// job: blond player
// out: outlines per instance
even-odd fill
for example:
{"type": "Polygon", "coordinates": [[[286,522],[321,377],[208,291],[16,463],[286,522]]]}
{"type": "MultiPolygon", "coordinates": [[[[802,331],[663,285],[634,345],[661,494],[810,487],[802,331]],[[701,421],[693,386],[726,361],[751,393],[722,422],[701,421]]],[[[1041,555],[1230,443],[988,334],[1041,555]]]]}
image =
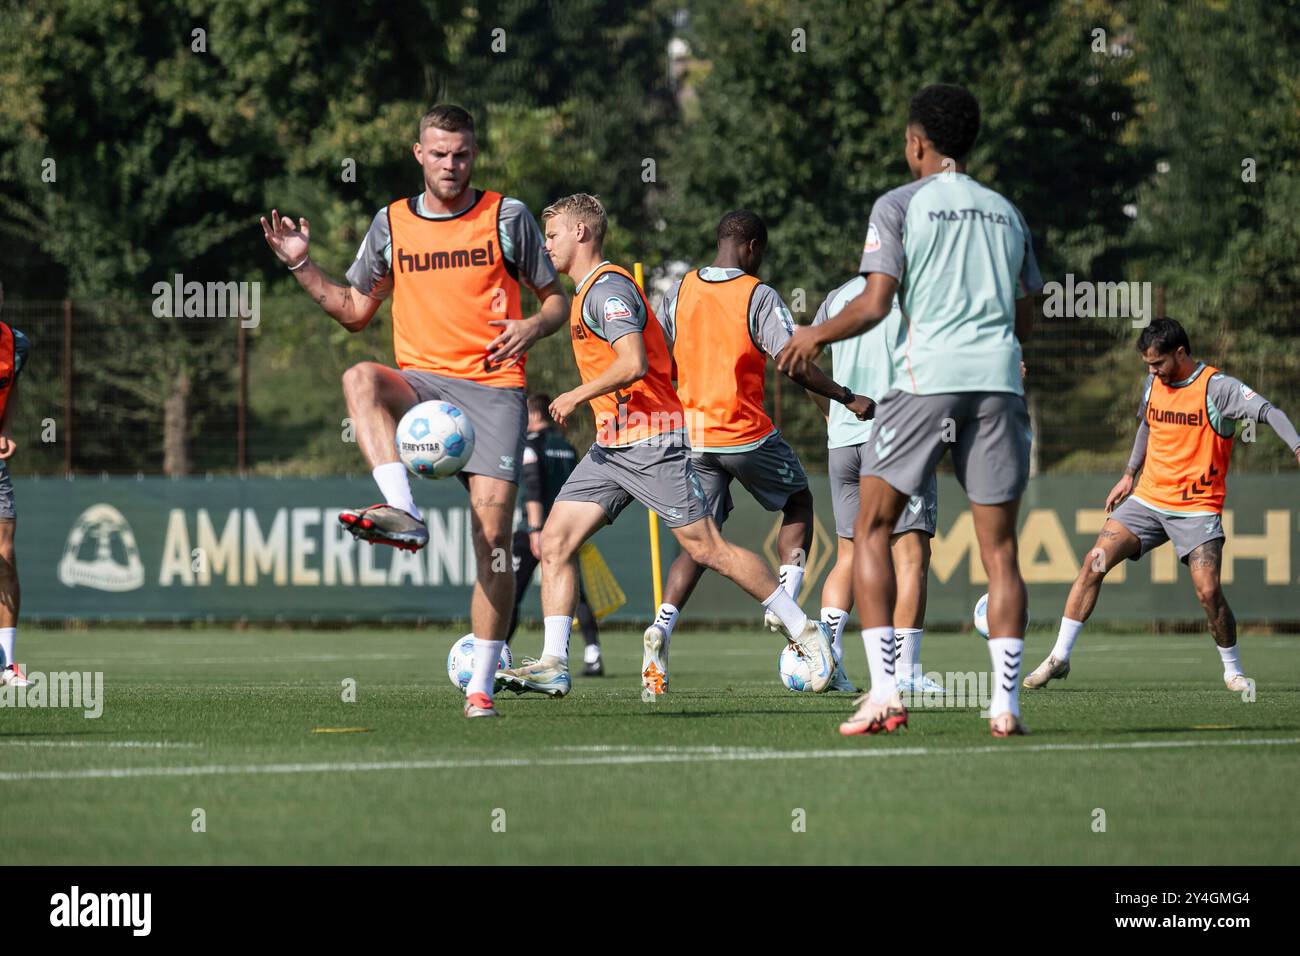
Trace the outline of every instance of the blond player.
{"type": "MultiPolygon", "coordinates": [[[[545,633],[541,658],[497,675],[507,688],[561,697],[569,692],[568,639],[578,592],[577,553],[582,544],[635,500],[657,513],[692,559],[732,580],[771,611],[813,668],[813,690],[826,690],[834,669],[829,628],[806,617],[759,556],[725,541],[707,510],[705,496],[688,454],[683,407],[671,383],[672,360],[662,327],[630,274],[602,257],[607,220],[602,206],[593,196],[578,194],[557,201],[542,213],[548,252],[557,269],[577,281],[568,324],[582,385],[555,398],[550,413],[561,424],[583,403],[590,403],[596,420],[596,441],[562,487],[542,532],[542,599],[545,633]]],[[[643,671],[643,698],[653,699],[667,674],[643,671]]]]}

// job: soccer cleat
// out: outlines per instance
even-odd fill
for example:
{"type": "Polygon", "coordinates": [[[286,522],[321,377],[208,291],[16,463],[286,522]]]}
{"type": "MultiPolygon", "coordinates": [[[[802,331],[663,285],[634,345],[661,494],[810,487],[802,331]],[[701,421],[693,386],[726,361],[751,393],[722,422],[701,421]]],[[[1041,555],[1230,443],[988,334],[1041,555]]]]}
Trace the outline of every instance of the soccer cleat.
{"type": "Polygon", "coordinates": [[[782,624],[780,619],[775,613],[770,610],[766,610],[764,614],[764,623],[772,632],[777,633],[782,630],[782,624]]]}
{"type": "Polygon", "coordinates": [[[492,698],[480,692],[476,692],[467,695],[464,710],[466,718],[487,717],[498,717],[499,715],[495,709],[492,698]]]}
{"type": "Polygon", "coordinates": [[[653,702],[667,692],[669,680],[666,662],[667,658],[668,638],[659,626],[653,624],[643,633],[642,696],[643,702],[653,702]]]}
{"type": "Polygon", "coordinates": [[[1054,656],[1049,655],[1038,667],[1023,679],[1022,686],[1029,689],[1034,689],[1046,686],[1052,679],[1065,679],[1069,675],[1071,667],[1068,659],[1064,660],[1059,660],[1054,656]]]}
{"type": "Polygon", "coordinates": [[[340,513],[338,519],[355,538],[372,543],[386,544],[404,550],[415,552],[424,547],[429,540],[425,522],[402,510],[385,504],[376,504],[357,510],[349,509],[340,513]]]}
{"type": "Polygon", "coordinates": [[[860,691],[849,678],[843,667],[842,661],[836,665],[831,682],[827,689],[829,691],[853,693],[860,693],[860,691]]]}
{"type": "Polygon", "coordinates": [[[799,652],[809,663],[811,672],[810,689],[817,694],[828,690],[834,677],[836,666],[832,645],[832,632],[826,623],[809,618],[806,622],[804,629],[796,639],[792,637],[791,641],[799,652]]]}
{"type": "Polygon", "coordinates": [[[544,656],[539,660],[526,658],[520,667],[508,670],[498,671],[495,676],[497,682],[501,687],[517,694],[540,693],[553,698],[562,698],[570,692],[571,684],[567,663],[554,656],[544,656]]]}
{"type": "Polygon", "coordinates": [[[1224,677],[1226,688],[1234,693],[1243,693],[1254,690],[1255,684],[1254,680],[1240,673],[1238,673],[1224,677]]]}
{"type": "Polygon", "coordinates": [[[1026,736],[1030,733],[1028,729],[1020,720],[1018,716],[1008,711],[990,719],[989,723],[991,735],[996,738],[1003,738],[1013,736],[1026,736]]]}
{"type": "Polygon", "coordinates": [[[32,685],[32,681],[28,679],[21,669],[18,664],[8,664],[0,673],[0,687],[5,687],[9,686],[18,687],[24,687],[32,685]]]}
{"type": "Polygon", "coordinates": [[[594,660],[588,661],[584,661],[583,676],[604,676],[603,658],[597,656],[594,660]]]}
{"type": "Polygon", "coordinates": [[[911,675],[902,675],[897,678],[897,685],[900,693],[913,694],[917,693],[944,694],[946,689],[940,684],[923,675],[919,675],[919,680],[911,675]]]}
{"type": "Polygon", "coordinates": [[[850,718],[839,725],[839,733],[845,736],[890,733],[908,724],[908,713],[899,695],[895,693],[889,700],[882,702],[873,701],[869,693],[863,695],[854,702],[859,706],[850,718]]]}

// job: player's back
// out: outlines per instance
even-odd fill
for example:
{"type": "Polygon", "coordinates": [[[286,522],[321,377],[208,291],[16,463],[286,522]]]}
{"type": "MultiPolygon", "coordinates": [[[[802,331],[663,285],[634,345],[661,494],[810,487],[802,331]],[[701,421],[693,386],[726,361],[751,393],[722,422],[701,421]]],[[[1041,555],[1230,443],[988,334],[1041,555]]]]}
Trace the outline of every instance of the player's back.
{"type": "Polygon", "coordinates": [[[1019,344],[1015,335],[1015,301],[1040,285],[1028,229],[1018,209],[1002,195],[961,173],[938,173],[910,183],[883,196],[874,207],[861,272],[886,272],[900,277],[899,302],[903,317],[895,347],[896,387],[917,394],[975,391],[1022,393],[1019,344]]]}
{"type": "Polygon", "coordinates": [[[707,267],[687,274],[666,299],[667,330],[677,371],[677,391],[690,419],[692,447],[728,447],[754,443],[772,433],[774,427],[764,408],[766,357],[751,321],[755,296],[763,286],[759,279],[738,269],[707,267]]]}

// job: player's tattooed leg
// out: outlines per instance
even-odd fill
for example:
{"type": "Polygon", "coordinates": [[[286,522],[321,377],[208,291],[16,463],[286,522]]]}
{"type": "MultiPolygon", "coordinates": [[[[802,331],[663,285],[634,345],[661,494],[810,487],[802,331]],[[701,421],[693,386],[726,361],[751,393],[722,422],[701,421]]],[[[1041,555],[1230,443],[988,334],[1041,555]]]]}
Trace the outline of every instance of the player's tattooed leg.
{"type": "Polygon", "coordinates": [[[1219,647],[1233,647],[1237,639],[1235,618],[1222,591],[1220,580],[1223,540],[1217,539],[1201,544],[1188,555],[1188,566],[1195,584],[1198,598],[1206,613],[1211,633],[1219,647]]]}

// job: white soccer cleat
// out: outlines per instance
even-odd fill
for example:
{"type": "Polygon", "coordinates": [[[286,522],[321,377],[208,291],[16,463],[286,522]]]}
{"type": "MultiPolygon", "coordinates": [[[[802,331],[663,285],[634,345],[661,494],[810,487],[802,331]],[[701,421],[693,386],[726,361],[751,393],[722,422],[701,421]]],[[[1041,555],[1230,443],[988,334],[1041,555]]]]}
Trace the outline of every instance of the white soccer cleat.
{"type": "Polygon", "coordinates": [[[28,679],[21,669],[17,664],[8,664],[0,673],[0,687],[26,687],[31,685],[32,681],[28,679]]]}
{"type": "Polygon", "coordinates": [[[809,618],[800,634],[791,638],[800,654],[808,661],[811,673],[810,688],[814,693],[822,693],[829,689],[835,674],[836,666],[833,650],[833,635],[828,625],[823,622],[809,618]]]}
{"type": "Polygon", "coordinates": [[[782,624],[780,619],[775,613],[770,610],[766,610],[764,614],[764,623],[772,632],[777,633],[782,630],[782,624]]]}
{"type": "Polygon", "coordinates": [[[860,691],[847,675],[841,661],[837,663],[830,683],[827,689],[829,691],[853,693],[860,693],[860,691]]]}
{"type": "Polygon", "coordinates": [[[923,675],[918,673],[918,676],[908,675],[902,675],[897,678],[897,686],[900,694],[911,694],[922,693],[942,695],[946,692],[944,686],[923,675]]]}
{"type": "Polygon", "coordinates": [[[1224,680],[1226,688],[1233,693],[1239,693],[1253,692],[1255,688],[1255,681],[1241,673],[1237,673],[1229,676],[1225,676],[1224,680]]]}
{"type": "Polygon", "coordinates": [[[556,656],[544,656],[539,660],[525,659],[521,667],[497,671],[495,675],[496,684],[503,689],[509,690],[517,694],[540,693],[553,698],[562,698],[568,694],[571,688],[571,683],[567,663],[556,656]]]}
{"type": "Polygon", "coordinates": [[[668,637],[660,627],[652,624],[643,634],[642,698],[643,702],[654,702],[667,692],[669,680],[667,666],[668,637]]]}
{"type": "Polygon", "coordinates": [[[1069,660],[1059,660],[1054,656],[1049,655],[1038,667],[1023,679],[1022,686],[1029,689],[1035,689],[1044,687],[1051,681],[1057,679],[1065,679],[1069,674],[1071,669],[1069,660]]]}

